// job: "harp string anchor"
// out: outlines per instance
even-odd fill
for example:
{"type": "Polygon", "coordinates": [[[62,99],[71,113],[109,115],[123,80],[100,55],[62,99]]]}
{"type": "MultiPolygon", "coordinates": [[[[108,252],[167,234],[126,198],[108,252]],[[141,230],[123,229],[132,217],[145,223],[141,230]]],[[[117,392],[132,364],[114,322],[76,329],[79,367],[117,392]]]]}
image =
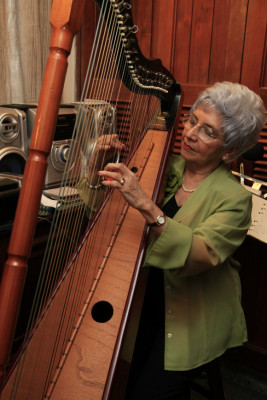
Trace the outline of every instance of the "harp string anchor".
{"type": "Polygon", "coordinates": [[[119,1],[115,0],[110,0],[112,4],[113,7],[117,9],[117,10],[114,11],[118,12],[118,11],[120,12],[125,9],[129,10],[131,9],[131,5],[125,1],[123,0],[119,1]]]}
{"type": "Polygon", "coordinates": [[[125,25],[126,21],[131,17],[128,15],[122,16],[124,15],[120,14],[117,16],[118,22],[118,24],[121,25],[125,25]]]}
{"type": "Polygon", "coordinates": [[[122,36],[125,38],[126,38],[130,35],[132,34],[136,34],[138,31],[138,27],[139,26],[135,25],[131,27],[128,27],[120,28],[121,30],[128,31],[126,33],[122,32],[122,36]]]}

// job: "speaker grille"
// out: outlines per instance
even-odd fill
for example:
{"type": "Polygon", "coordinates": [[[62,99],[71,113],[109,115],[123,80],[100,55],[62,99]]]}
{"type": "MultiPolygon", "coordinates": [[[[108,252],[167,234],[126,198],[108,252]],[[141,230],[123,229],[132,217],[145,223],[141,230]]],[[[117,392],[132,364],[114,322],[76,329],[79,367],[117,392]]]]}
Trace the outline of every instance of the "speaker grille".
{"type": "Polygon", "coordinates": [[[7,143],[12,141],[18,136],[19,132],[19,122],[17,118],[13,115],[9,114],[5,114],[0,117],[0,136],[3,141],[7,143]]]}

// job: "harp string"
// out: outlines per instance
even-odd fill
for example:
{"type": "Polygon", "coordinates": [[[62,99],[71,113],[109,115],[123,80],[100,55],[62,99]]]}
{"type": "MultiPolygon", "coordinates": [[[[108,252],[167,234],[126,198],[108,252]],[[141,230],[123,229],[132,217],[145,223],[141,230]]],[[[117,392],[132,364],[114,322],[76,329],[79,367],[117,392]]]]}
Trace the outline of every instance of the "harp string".
{"type": "MultiPolygon", "coordinates": [[[[81,222],[85,217],[85,211],[82,206],[78,206],[77,217],[73,223],[70,212],[62,213],[61,209],[56,209],[52,224],[53,228],[49,241],[48,249],[43,268],[44,272],[39,285],[43,290],[37,297],[36,305],[32,312],[31,321],[35,321],[41,311],[45,306],[46,299],[62,273],[62,266],[66,264],[79,240],[82,230],[81,222]],[[68,231],[71,227],[72,236],[67,249],[57,232],[68,231]]],[[[107,71],[102,68],[98,72],[97,79],[91,83],[87,83],[87,88],[84,92],[84,99],[77,113],[77,119],[74,136],[76,146],[71,150],[66,167],[66,172],[77,154],[80,158],[81,150],[86,148],[87,142],[94,141],[96,138],[93,132],[93,121],[85,119],[83,110],[89,108],[85,100],[92,98],[106,99],[108,102],[113,96],[113,92],[117,93],[112,103],[118,106],[120,95],[123,89],[122,84],[118,84],[118,79],[110,78],[115,72],[115,65],[110,66],[108,62],[103,60],[103,53],[110,53],[110,44],[106,37],[107,33],[101,31],[101,36],[105,37],[104,44],[100,44],[100,51],[96,52],[102,56],[101,60],[93,56],[95,61],[90,66],[87,75],[92,76],[93,70],[97,70],[99,65],[110,67],[107,71]],[[107,86],[100,82],[108,82],[107,86]]],[[[81,309],[85,291],[85,286],[89,275],[95,276],[101,254],[95,262],[94,273],[85,267],[75,276],[76,264],[75,259],[68,273],[70,284],[64,289],[66,296],[57,309],[57,316],[53,315],[53,320],[58,321],[58,331],[54,333],[54,339],[57,344],[52,350],[53,356],[49,364],[45,386],[47,385],[54,366],[58,361],[58,353],[62,353],[73,328],[77,314],[77,310],[81,309]],[[61,317],[63,309],[68,309],[68,316],[61,317]],[[69,295],[70,287],[74,288],[74,298],[69,295]],[[63,338],[59,336],[62,327],[63,333],[63,338]],[[56,350],[57,345],[61,347],[60,351],[56,350]]],[[[155,107],[155,100],[151,101],[146,105],[142,105],[141,95],[137,95],[137,101],[133,100],[133,91],[128,100],[132,107],[133,117],[131,121],[132,126],[128,138],[118,132],[120,138],[124,138],[129,154],[137,139],[135,132],[140,132],[144,123],[144,115],[148,116],[155,107]],[[141,117],[140,108],[146,111],[141,117]]],[[[59,196],[59,202],[72,193],[78,182],[79,162],[74,162],[74,168],[69,172],[64,173],[59,196]],[[72,181],[72,185],[67,184],[72,181]]],[[[96,244],[96,237],[92,236],[86,245],[82,256],[81,265],[88,265],[92,256],[92,250],[96,244]]],[[[47,340],[47,334],[43,330],[43,339],[37,352],[38,356],[32,363],[33,381],[38,369],[38,361],[47,350],[43,350],[42,343],[47,340]]],[[[121,122],[121,130],[126,130],[127,119],[124,115],[121,122]]],[[[122,205],[118,204],[117,211],[113,223],[114,225],[122,205]]],[[[119,52],[119,43],[115,48],[115,52],[119,52]]],[[[126,153],[124,161],[128,161],[126,153]]],[[[91,169],[95,172],[96,165],[91,169]]],[[[125,71],[120,71],[122,75],[125,71]]]]}
{"type": "MultiPolygon", "coordinates": [[[[52,235],[52,240],[49,241],[52,243],[53,243],[53,238],[55,234],[52,235]]],[[[50,288],[48,286],[47,292],[50,292],[50,288]]],[[[40,286],[44,286],[42,282],[40,286]]],[[[55,223],[55,218],[53,223],[54,225],[55,223]]],[[[48,259],[52,257],[48,256],[47,259],[48,257],[48,259]]],[[[33,372],[35,369],[36,368],[33,368],[33,372]]],[[[43,300],[40,302],[43,303],[43,300]]],[[[51,271],[52,273],[52,269],[51,267],[51,271]]],[[[50,279],[47,280],[50,281],[50,279]]],[[[32,318],[33,320],[35,319],[33,318],[32,318]]],[[[51,254],[51,249],[50,252],[51,254]]],[[[44,278],[43,281],[45,280],[44,278]]],[[[47,296],[42,296],[45,297],[47,296]]],[[[53,272],[55,272],[54,270],[53,272]]],[[[58,275],[57,273],[56,275],[58,275]]],[[[49,252],[48,253],[49,255],[49,252]]]]}

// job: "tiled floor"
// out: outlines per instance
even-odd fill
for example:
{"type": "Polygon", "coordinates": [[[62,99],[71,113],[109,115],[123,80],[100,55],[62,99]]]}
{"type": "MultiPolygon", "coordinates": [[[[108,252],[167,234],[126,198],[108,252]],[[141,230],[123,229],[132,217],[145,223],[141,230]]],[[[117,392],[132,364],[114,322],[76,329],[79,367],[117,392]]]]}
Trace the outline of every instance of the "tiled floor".
{"type": "MultiPolygon", "coordinates": [[[[222,374],[224,385],[224,389],[227,400],[267,400],[267,379],[256,375],[244,369],[239,368],[232,364],[227,362],[223,362],[222,367],[222,374]]],[[[191,400],[205,400],[206,398],[195,392],[192,392],[191,396],[191,400]]],[[[205,380],[203,382],[205,385],[205,380]]]]}
{"type": "Polygon", "coordinates": [[[237,368],[237,367],[229,363],[224,363],[222,366],[222,373],[224,382],[225,392],[227,395],[227,400],[267,400],[267,379],[252,373],[246,369],[237,368]]]}

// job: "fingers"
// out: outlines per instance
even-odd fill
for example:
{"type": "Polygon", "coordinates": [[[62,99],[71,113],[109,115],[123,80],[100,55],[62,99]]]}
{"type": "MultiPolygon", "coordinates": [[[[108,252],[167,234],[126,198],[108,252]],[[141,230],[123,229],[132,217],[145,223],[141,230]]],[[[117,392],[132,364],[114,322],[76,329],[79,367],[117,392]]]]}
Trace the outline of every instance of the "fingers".
{"type": "Polygon", "coordinates": [[[102,183],[104,186],[108,186],[121,189],[124,184],[131,179],[131,172],[124,164],[120,163],[110,163],[106,165],[104,170],[100,171],[98,171],[98,175],[102,177],[102,183]]]}
{"type": "Polygon", "coordinates": [[[98,174],[100,176],[102,176],[103,180],[102,182],[104,185],[105,181],[119,181],[122,176],[119,172],[113,171],[108,171],[104,170],[106,171],[99,171],[98,174]]]}
{"type": "Polygon", "coordinates": [[[111,149],[111,148],[117,150],[121,150],[125,149],[126,146],[120,141],[118,135],[116,134],[113,134],[109,135],[102,135],[98,140],[99,149],[107,151],[111,149]]]}
{"type": "Polygon", "coordinates": [[[110,141],[110,145],[116,149],[117,150],[121,150],[126,148],[125,144],[120,141],[118,136],[117,134],[113,134],[112,136],[111,134],[110,141]]]}
{"type": "Polygon", "coordinates": [[[102,185],[113,188],[119,190],[122,195],[129,205],[137,209],[142,209],[147,202],[151,201],[143,190],[136,175],[122,163],[110,163],[106,165],[104,170],[98,171],[98,175],[103,178],[102,185]]]}
{"type": "Polygon", "coordinates": [[[124,172],[126,173],[128,171],[130,172],[128,168],[122,163],[108,163],[105,167],[105,171],[110,171],[113,172],[111,171],[119,172],[117,171],[124,172]]]}

